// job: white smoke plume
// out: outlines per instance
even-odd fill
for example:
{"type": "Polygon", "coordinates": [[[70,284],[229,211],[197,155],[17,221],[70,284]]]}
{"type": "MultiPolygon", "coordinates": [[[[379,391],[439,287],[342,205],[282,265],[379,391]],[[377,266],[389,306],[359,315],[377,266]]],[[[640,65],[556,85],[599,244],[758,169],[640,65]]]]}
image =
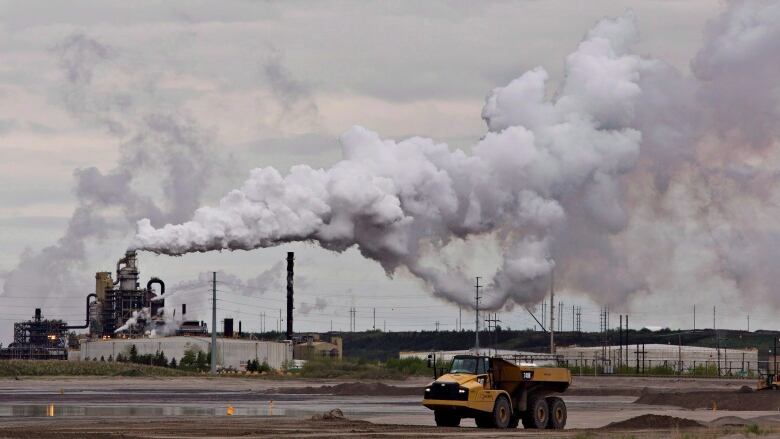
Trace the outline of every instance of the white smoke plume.
{"type": "Polygon", "coordinates": [[[131,317],[127,319],[123,325],[115,330],[115,333],[120,333],[138,327],[143,321],[147,326],[151,320],[151,313],[149,308],[145,307],[140,310],[134,310],[131,317]]]}
{"type": "Polygon", "coordinates": [[[305,316],[309,315],[313,311],[321,311],[326,309],[328,305],[328,301],[321,297],[317,297],[313,303],[306,302],[302,302],[297,308],[298,313],[305,316]]]}
{"type": "MultiPolygon", "coordinates": [[[[160,104],[148,105],[156,98],[152,83],[140,88],[133,84],[124,87],[115,85],[116,77],[125,74],[126,67],[111,64],[122,52],[78,32],[68,37],[54,49],[53,55],[59,58],[63,80],[60,88],[62,102],[73,116],[86,124],[102,128],[113,137],[120,152],[118,162],[112,169],[102,171],[93,166],[74,170],[76,207],[63,236],[54,244],[37,251],[22,254],[18,265],[3,276],[2,297],[51,296],[50,304],[82,297],[92,289],[91,276],[82,274],[86,267],[87,245],[111,239],[124,239],[136,220],[147,217],[157,224],[186,219],[201,204],[201,195],[214,171],[214,161],[205,157],[210,153],[211,135],[176,108],[166,108],[160,104]],[[158,183],[162,193],[156,197],[149,196],[139,184],[158,183]],[[139,93],[137,89],[146,89],[149,93],[139,93]]],[[[38,298],[36,306],[45,304],[38,298]]]]}
{"type": "Polygon", "coordinates": [[[694,61],[692,78],[661,61],[638,55],[631,50],[638,37],[634,14],[599,21],[565,62],[565,78],[558,90],[549,89],[547,72],[540,66],[488,94],[482,114],[489,130],[469,153],[421,137],[391,141],[365,128],[355,126],[341,136],[343,159],[327,170],[295,165],[286,175],[273,168],[255,168],[243,186],[227,194],[215,207],[200,207],[189,221],[157,227],[148,219],[139,220],[133,248],[171,255],[217,250],[258,249],[295,241],[308,241],[337,252],[356,246],[361,254],[380,263],[389,275],[402,268],[424,281],[437,295],[467,306],[471,304],[470,274],[429,262],[452,241],[487,236],[498,241],[503,260],[489,283],[486,307],[495,309],[507,304],[534,304],[545,295],[554,268],[556,284],[593,295],[599,303],[622,304],[635,295],[661,288],[684,291],[682,285],[710,275],[752,293],[767,295],[766,285],[776,284],[777,271],[753,260],[777,260],[779,230],[769,218],[777,218],[776,169],[780,91],[776,79],[780,73],[780,4],[766,1],[736,1],[707,28],[705,45],[694,61]],[[682,241],[703,253],[694,259],[676,247],[682,241]]]}

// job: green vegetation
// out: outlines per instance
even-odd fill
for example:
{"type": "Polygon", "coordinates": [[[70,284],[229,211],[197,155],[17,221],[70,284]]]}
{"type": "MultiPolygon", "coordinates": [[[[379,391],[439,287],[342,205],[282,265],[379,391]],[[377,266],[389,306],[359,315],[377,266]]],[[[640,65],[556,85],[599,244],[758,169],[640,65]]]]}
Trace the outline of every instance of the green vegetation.
{"type": "Polygon", "coordinates": [[[247,361],[246,369],[248,372],[252,372],[267,373],[272,371],[272,369],[269,365],[265,360],[261,363],[256,359],[247,361]]]}
{"type": "Polygon", "coordinates": [[[751,424],[745,427],[745,433],[748,435],[752,434],[759,435],[763,435],[767,433],[767,432],[760,428],[760,426],[756,424],[751,424]]]}
{"type": "Polygon", "coordinates": [[[205,353],[199,349],[194,347],[186,350],[179,363],[179,368],[188,371],[197,371],[204,372],[210,370],[210,354],[205,353]]]}
{"type": "Polygon", "coordinates": [[[182,376],[191,375],[188,372],[161,367],[127,363],[92,361],[86,361],[78,362],[58,360],[2,360],[0,364],[0,377],[33,376],[154,376],[182,376]]]}
{"type": "MultiPolygon", "coordinates": [[[[351,358],[386,361],[398,357],[401,351],[438,351],[466,349],[474,344],[474,331],[418,331],[392,332],[372,331],[339,333],[344,342],[344,355],[351,358]]],[[[625,335],[631,347],[644,344],[664,344],[708,347],[713,348],[719,345],[722,348],[736,349],[750,347],[758,347],[764,350],[772,347],[773,336],[780,336],[780,332],[756,331],[750,333],[734,330],[719,330],[717,337],[712,329],[680,332],[668,329],[658,331],[640,330],[631,330],[625,335]]],[[[536,330],[514,330],[503,328],[493,333],[481,332],[480,337],[483,346],[497,346],[502,349],[538,352],[547,352],[549,348],[549,334],[536,330]]],[[[556,342],[561,346],[601,346],[604,341],[604,334],[597,332],[578,332],[565,331],[556,333],[556,342]]],[[[618,344],[618,334],[613,330],[608,336],[610,343],[618,344]]],[[[258,334],[261,339],[272,339],[279,335],[275,333],[258,334]]]]}
{"type": "MultiPolygon", "coordinates": [[[[325,358],[308,360],[299,371],[294,372],[297,376],[308,378],[339,378],[372,379],[400,379],[410,376],[433,376],[433,371],[426,366],[428,361],[414,358],[404,359],[391,359],[384,363],[379,361],[347,358],[341,360],[325,358]]],[[[446,368],[446,364],[440,363],[436,365],[440,370],[446,368]]]]}

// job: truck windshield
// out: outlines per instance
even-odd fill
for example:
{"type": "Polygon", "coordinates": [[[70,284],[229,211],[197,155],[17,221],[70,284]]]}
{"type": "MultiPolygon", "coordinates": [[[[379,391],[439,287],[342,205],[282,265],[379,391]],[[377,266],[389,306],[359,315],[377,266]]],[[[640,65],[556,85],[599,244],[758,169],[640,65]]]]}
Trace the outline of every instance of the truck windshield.
{"type": "Polygon", "coordinates": [[[477,362],[476,358],[454,358],[451,366],[450,373],[467,373],[474,374],[476,371],[477,362]]]}

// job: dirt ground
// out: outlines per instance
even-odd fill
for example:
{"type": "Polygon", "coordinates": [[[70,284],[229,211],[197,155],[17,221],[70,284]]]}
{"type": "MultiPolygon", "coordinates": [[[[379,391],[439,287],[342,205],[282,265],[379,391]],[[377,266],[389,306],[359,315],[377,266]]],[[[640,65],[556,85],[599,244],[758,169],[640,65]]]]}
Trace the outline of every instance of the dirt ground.
{"type": "Polygon", "coordinates": [[[750,410],[765,410],[780,411],[780,391],[774,391],[768,390],[764,391],[720,390],[677,392],[660,391],[645,389],[634,403],[650,405],[667,405],[676,406],[688,409],[703,409],[741,411],[750,410]]]}
{"type": "Polygon", "coordinates": [[[0,438],[61,438],[106,437],[118,438],[245,437],[562,437],[594,438],[599,437],[701,437],[743,437],[756,431],[769,436],[780,434],[780,418],[775,393],[751,392],[741,388],[755,383],[740,380],[604,377],[575,377],[573,386],[563,396],[569,409],[569,420],[566,431],[538,431],[528,430],[496,431],[476,429],[472,420],[464,420],[458,429],[435,428],[431,411],[420,405],[421,389],[432,379],[423,377],[400,381],[267,379],[227,377],[145,378],[74,377],[60,378],[0,379],[0,438]],[[714,411],[707,403],[703,409],[691,409],[702,404],[685,401],[703,401],[713,397],[726,396],[714,411]],[[343,411],[345,419],[315,419],[336,407],[343,411]]]}
{"type": "MultiPolygon", "coordinates": [[[[87,418],[83,419],[47,419],[35,421],[16,420],[4,423],[0,431],[0,437],[7,438],[73,439],[86,437],[95,438],[209,438],[240,437],[246,438],[285,437],[328,438],[332,437],[379,438],[460,437],[500,438],[509,437],[538,438],[688,438],[729,438],[752,437],[743,424],[717,427],[697,426],[689,420],[686,425],[654,425],[655,419],[629,422],[599,430],[536,431],[532,430],[490,430],[458,428],[445,428],[379,424],[346,419],[320,420],[289,418],[276,419],[266,418],[222,418],[205,420],[201,418],[149,418],[140,422],[136,420],[111,420],[87,418]]],[[[758,430],[764,437],[771,437],[780,431],[769,428],[758,430]]]]}

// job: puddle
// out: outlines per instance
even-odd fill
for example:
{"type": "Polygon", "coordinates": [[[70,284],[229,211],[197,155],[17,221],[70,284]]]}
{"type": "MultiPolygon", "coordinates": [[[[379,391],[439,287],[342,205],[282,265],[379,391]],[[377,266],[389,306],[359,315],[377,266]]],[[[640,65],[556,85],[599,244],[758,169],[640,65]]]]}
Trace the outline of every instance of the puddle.
{"type": "Polygon", "coordinates": [[[48,405],[30,404],[0,405],[0,418],[5,417],[138,417],[179,416],[227,416],[228,408],[233,407],[232,416],[306,416],[314,413],[309,411],[269,406],[262,407],[236,406],[215,406],[211,407],[193,406],[147,405],[143,406],[109,405],[97,405],[52,404],[48,405]]]}

